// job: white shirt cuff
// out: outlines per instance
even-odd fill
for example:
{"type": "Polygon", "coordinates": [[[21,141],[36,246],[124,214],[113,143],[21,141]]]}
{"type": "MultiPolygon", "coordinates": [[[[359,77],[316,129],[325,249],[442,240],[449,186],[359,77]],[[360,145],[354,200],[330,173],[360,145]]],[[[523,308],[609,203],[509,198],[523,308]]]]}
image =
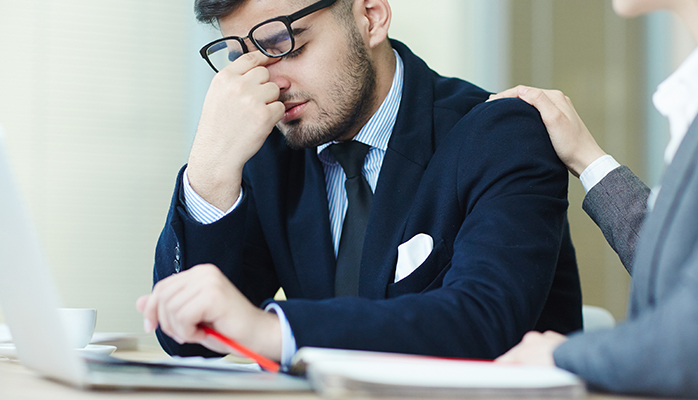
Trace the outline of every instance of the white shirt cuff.
{"type": "Polygon", "coordinates": [[[240,194],[235,203],[225,212],[222,211],[209,203],[196,193],[190,184],[188,177],[187,170],[184,171],[183,178],[183,185],[185,201],[185,206],[190,215],[198,222],[204,224],[211,224],[218,221],[231,212],[238,206],[242,198],[242,187],[240,190],[240,194]]]}
{"type": "Polygon", "coordinates": [[[579,178],[584,188],[587,193],[609,173],[621,165],[610,155],[604,155],[593,162],[583,171],[579,178]]]}
{"type": "Polygon", "coordinates": [[[282,342],[281,365],[285,366],[289,366],[293,357],[297,351],[297,346],[293,332],[282,308],[277,303],[270,303],[265,309],[266,312],[274,312],[278,316],[281,327],[282,342]]]}

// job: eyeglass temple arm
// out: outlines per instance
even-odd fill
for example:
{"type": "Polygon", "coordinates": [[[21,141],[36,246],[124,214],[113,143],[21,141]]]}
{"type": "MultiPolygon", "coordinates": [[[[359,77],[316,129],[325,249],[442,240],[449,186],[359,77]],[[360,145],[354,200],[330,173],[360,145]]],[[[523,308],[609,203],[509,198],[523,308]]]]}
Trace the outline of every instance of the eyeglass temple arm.
{"type": "Polygon", "coordinates": [[[299,19],[307,15],[326,7],[333,5],[337,0],[321,0],[317,2],[288,16],[289,23],[299,19]]]}

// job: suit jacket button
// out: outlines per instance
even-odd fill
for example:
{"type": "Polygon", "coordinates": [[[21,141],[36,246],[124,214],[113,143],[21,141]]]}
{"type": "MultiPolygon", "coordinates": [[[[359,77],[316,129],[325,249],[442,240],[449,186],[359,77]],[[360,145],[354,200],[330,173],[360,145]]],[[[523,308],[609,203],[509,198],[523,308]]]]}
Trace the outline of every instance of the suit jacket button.
{"type": "Polygon", "coordinates": [[[181,253],[179,244],[178,242],[175,248],[175,253],[174,258],[175,256],[174,263],[173,261],[175,273],[177,273],[181,272],[181,253]]]}

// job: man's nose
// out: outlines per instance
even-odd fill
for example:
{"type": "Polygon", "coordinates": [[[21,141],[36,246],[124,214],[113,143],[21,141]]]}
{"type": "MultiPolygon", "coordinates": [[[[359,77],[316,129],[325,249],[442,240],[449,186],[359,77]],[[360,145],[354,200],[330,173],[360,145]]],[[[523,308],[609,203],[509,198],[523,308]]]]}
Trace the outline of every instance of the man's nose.
{"type": "Polygon", "coordinates": [[[266,66],[270,74],[270,81],[276,84],[279,88],[282,93],[290,89],[291,81],[288,75],[288,72],[284,65],[283,59],[282,61],[266,66]]]}

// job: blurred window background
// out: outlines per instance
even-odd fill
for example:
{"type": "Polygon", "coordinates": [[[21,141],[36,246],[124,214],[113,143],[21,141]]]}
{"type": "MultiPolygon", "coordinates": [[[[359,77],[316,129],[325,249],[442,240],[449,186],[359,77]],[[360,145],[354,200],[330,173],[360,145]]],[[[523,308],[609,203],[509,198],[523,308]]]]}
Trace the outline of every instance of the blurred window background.
{"type": "MultiPolygon", "coordinates": [[[[140,331],[143,322],[133,306],[137,297],[150,291],[154,249],[168,209],[176,174],[186,160],[212,73],[197,52],[202,45],[220,35],[212,28],[195,23],[192,0],[61,0],[0,0],[0,123],[4,129],[11,160],[42,242],[65,306],[98,308],[98,331],[140,331]]],[[[560,89],[569,95],[602,147],[653,186],[663,171],[662,154],[668,138],[668,125],[651,106],[652,91],[695,46],[668,13],[627,20],[613,15],[610,0],[430,0],[392,0],[393,18],[390,36],[407,44],[440,74],[460,77],[494,92],[520,83],[560,89]]],[[[620,320],[625,316],[628,276],[600,232],[580,208],[584,190],[576,179],[570,181],[570,218],[581,271],[585,303],[606,307],[620,320]]]]}

